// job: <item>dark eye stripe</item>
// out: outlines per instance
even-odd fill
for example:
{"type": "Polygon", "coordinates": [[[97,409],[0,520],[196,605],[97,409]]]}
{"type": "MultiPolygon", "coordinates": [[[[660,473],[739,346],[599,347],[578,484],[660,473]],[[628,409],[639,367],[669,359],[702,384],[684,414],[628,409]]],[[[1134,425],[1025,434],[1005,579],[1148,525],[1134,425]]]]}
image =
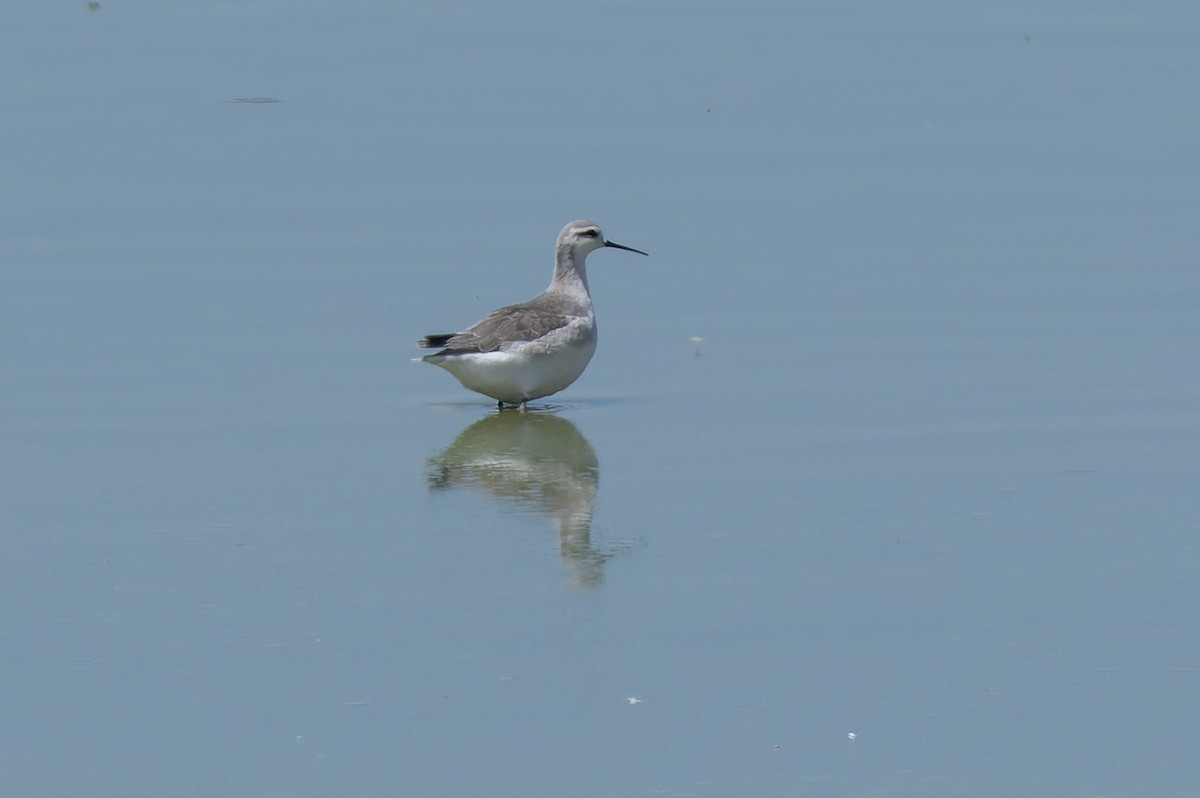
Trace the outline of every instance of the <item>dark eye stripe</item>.
{"type": "Polygon", "coordinates": [[[583,230],[580,234],[585,237],[594,238],[598,236],[598,231],[594,229],[589,229],[583,230]]]}

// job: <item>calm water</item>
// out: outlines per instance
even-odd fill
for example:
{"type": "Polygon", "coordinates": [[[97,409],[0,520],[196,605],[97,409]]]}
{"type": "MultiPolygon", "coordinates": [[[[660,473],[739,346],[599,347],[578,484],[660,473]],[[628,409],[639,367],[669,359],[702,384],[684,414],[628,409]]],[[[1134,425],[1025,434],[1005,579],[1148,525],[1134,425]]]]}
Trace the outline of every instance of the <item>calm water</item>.
{"type": "Polygon", "coordinates": [[[102,3],[15,7],[2,27],[0,254],[0,771],[6,794],[38,796],[1187,796],[1200,778],[1200,640],[1196,633],[1200,452],[1200,106],[1191,100],[1200,59],[1200,9],[1189,3],[891,4],[474,4],[401,9],[393,3],[102,3]],[[499,413],[438,370],[408,362],[419,334],[453,328],[545,287],[557,229],[583,215],[651,259],[596,252],[589,269],[602,332],[598,356],[578,383],[529,414],[499,413]]]}

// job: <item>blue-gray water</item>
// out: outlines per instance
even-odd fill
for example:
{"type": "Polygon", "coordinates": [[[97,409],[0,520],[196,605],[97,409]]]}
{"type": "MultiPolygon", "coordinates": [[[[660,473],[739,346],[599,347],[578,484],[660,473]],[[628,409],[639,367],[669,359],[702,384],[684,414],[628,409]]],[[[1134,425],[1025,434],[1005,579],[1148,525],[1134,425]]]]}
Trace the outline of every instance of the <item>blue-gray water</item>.
{"type": "Polygon", "coordinates": [[[104,1],[14,6],[0,28],[2,184],[0,197],[0,781],[5,795],[54,796],[1188,796],[1200,779],[1200,643],[1197,636],[1200,445],[1200,105],[1193,101],[1200,56],[1200,10],[1192,3],[713,3],[318,4],[307,0],[176,4],[104,1]],[[500,414],[438,370],[408,362],[418,335],[469,324],[495,306],[531,297],[549,281],[554,233],[580,215],[652,258],[600,251],[589,260],[602,341],[580,382],[527,416],[500,414]]]}

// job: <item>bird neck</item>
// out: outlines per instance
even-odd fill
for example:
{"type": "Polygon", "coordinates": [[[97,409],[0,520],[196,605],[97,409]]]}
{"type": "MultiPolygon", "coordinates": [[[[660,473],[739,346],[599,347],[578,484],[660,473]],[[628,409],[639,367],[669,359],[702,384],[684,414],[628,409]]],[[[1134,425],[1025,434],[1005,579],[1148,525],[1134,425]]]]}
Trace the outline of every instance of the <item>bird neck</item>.
{"type": "Polygon", "coordinates": [[[577,257],[570,251],[556,253],[556,266],[551,286],[556,290],[578,294],[583,298],[590,298],[590,289],[588,283],[584,257],[577,257]]]}

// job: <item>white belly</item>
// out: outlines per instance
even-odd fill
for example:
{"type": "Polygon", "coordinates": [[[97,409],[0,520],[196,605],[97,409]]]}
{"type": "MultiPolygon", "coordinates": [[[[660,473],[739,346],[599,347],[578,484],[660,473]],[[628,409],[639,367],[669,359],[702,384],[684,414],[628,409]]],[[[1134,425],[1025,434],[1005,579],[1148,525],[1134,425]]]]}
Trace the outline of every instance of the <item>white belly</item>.
{"type": "Polygon", "coordinates": [[[450,355],[428,360],[450,372],[467,388],[497,400],[512,404],[538,399],[559,392],[574,382],[584,371],[595,351],[596,341],[594,336],[589,340],[540,351],[503,351],[450,355]]]}

